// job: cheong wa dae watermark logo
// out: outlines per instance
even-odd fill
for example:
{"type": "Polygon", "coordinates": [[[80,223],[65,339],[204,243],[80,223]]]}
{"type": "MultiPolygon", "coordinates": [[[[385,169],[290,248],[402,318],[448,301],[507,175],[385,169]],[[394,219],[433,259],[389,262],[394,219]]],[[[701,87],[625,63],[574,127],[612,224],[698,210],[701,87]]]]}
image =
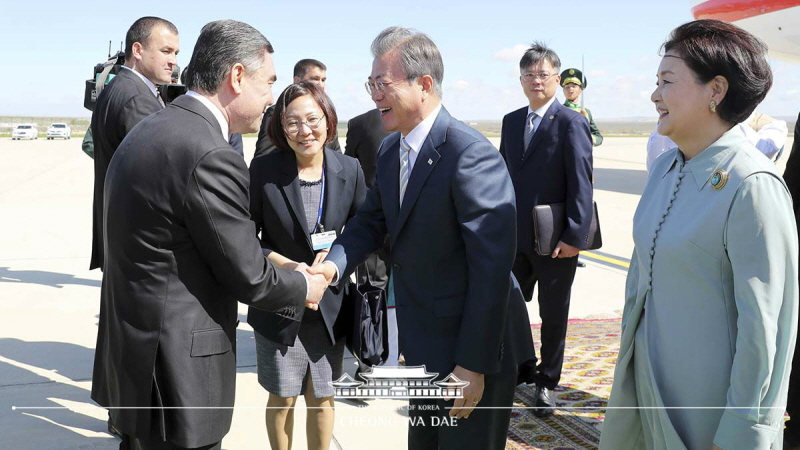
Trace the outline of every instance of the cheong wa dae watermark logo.
{"type": "Polygon", "coordinates": [[[463,398],[463,389],[470,383],[461,380],[451,373],[441,381],[433,381],[439,373],[429,373],[424,366],[374,366],[371,371],[359,374],[364,381],[355,380],[345,373],[337,380],[329,383],[335,388],[335,398],[346,399],[384,398],[391,399],[430,399],[463,398]]]}

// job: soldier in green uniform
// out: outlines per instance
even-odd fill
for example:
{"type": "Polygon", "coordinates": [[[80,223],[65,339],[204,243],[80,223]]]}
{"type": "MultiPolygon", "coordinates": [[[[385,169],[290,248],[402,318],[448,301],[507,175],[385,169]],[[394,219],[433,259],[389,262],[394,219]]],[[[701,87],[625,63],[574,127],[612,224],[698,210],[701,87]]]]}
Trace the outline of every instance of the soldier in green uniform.
{"type": "Polygon", "coordinates": [[[561,74],[561,84],[566,100],[563,105],[583,114],[588,119],[590,126],[590,131],[592,136],[593,146],[597,146],[601,145],[603,141],[603,137],[593,120],[590,110],[582,107],[577,101],[587,84],[586,79],[580,70],[572,68],[564,70],[561,74]]]}

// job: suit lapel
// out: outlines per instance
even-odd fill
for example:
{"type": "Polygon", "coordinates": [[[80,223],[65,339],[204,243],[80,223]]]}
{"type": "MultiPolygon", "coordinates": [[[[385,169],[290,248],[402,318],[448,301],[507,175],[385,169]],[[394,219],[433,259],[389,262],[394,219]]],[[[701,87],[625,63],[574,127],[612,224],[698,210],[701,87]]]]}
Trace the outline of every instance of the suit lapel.
{"type": "MultiPolygon", "coordinates": [[[[420,194],[423,186],[439,160],[441,156],[437,149],[445,141],[446,131],[451,117],[443,106],[420,150],[411,173],[397,221],[397,231],[401,230],[420,194]]],[[[398,153],[398,172],[397,176],[399,185],[399,150],[398,153]]],[[[397,196],[399,202],[399,192],[397,196]]]]}
{"type": "MultiPolygon", "coordinates": [[[[348,200],[341,197],[345,189],[346,180],[342,165],[333,153],[333,151],[325,147],[325,199],[323,215],[323,223],[326,232],[333,230],[334,224],[344,222],[339,220],[342,213],[348,214],[350,209],[349,205],[345,205],[342,203],[348,200]]],[[[342,230],[336,230],[338,234],[342,230]]]]}
{"type": "Polygon", "coordinates": [[[284,156],[281,160],[281,167],[284,178],[284,182],[280,183],[280,188],[289,207],[294,216],[294,220],[299,223],[302,229],[309,248],[311,248],[310,233],[306,222],[305,213],[300,188],[296,161],[294,157],[294,153],[290,151],[282,151],[284,156]]]}
{"type": "Polygon", "coordinates": [[[550,134],[550,130],[559,114],[561,105],[555,100],[548,109],[540,122],[522,159],[523,163],[528,160],[535,151],[544,138],[550,134]]]}
{"type": "Polygon", "coordinates": [[[524,145],[525,121],[527,114],[527,107],[518,110],[516,114],[510,118],[509,130],[512,130],[505,138],[509,140],[505,147],[507,160],[516,162],[521,160],[525,152],[524,145]]]}
{"type": "Polygon", "coordinates": [[[137,75],[126,69],[121,69],[117,76],[121,76],[128,79],[132,81],[136,87],[139,94],[143,96],[148,96],[142,98],[152,98],[154,104],[158,104],[161,109],[165,107],[161,99],[152,92],[147,84],[137,75]]]}

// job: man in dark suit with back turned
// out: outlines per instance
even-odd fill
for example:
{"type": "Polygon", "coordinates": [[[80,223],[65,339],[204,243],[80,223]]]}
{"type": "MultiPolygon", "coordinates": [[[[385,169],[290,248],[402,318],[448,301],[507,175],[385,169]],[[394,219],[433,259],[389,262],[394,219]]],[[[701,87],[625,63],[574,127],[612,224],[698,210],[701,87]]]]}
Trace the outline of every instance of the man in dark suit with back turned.
{"type": "MultiPolygon", "coordinates": [[[[327,79],[327,67],[321,62],[315,59],[302,59],[295,64],[293,72],[293,83],[297,83],[301,81],[310,81],[316,84],[324,90],[327,79]]],[[[269,138],[267,134],[268,123],[273,114],[274,107],[270,106],[264,114],[259,132],[253,159],[264,154],[274,151],[276,147],[269,138]]],[[[336,134],[333,140],[326,147],[342,152],[338,139],[338,134],[336,134]]]]}
{"type": "Polygon", "coordinates": [[[131,26],[126,35],[125,63],[122,69],[100,93],[91,121],[91,131],[94,142],[94,157],[93,239],[90,269],[103,268],[104,257],[103,238],[103,188],[107,169],[112,157],[125,136],[144,118],[163,109],[163,104],[156,90],[156,84],[170,84],[179,48],[178,30],[171,22],[157,17],[141,17],[131,26]]]}
{"type": "MultiPolygon", "coordinates": [[[[345,150],[345,155],[358,159],[364,172],[367,187],[373,187],[377,165],[377,154],[382,142],[390,133],[383,129],[380,111],[376,108],[348,120],[345,150]]],[[[366,262],[369,274],[374,284],[382,288],[386,286],[388,279],[385,261],[387,255],[380,251],[369,257],[366,262]]],[[[363,282],[367,279],[365,274],[359,282],[363,282]]]]}
{"type": "Polygon", "coordinates": [[[503,119],[500,152],[506,161],[516,194],[517,216],[517,253],[513,271],[519,282],[527,302],[531,300],[535,284],[539,285],[538,298],[542,327],[541,361],[537,367],[531,367],[526,380],[536,384],[536,415],[541,416],[551,414],[555,405],[552,391],[559,383],[563,361],[571,287],[574,279],[579,251],[587,246],[592,210],[592,143],[588,121],[579,113],[560,104],[555,98],[560,82],[560,61],[556,53],[541,44],[536,43],[525,52],[520,62],[520,80],[523,91],[529,101],[529,105],[506,115],[503,119]],[[565,202],[567,226],[552,255],[540,256],[534,250],[534,233],[532,211],[534,206],[565,202]]]}
{"type": "Polygon", "coordinates": [[[358,159],[364,172],[367,187],[371,187],[374,181],[377,164],[377,154],[381,143],[390,133],[384,130],[381,121],[381,115],[379,109],[373,109],[349,120],[348,125],[346,139],[345,154],[358,159]]]}
{"type": "Polygon", "coordinates": [[[408,366],[426,366],[427,371],[437,373],[439,380],[451,373],[468,383],[459,399],[411,399],[409,412],[413,426],[409,426],[409,450],[460,449],[492,450],[504,449],[517,377],[517,364],[530,358],[532,343],[524,302],[511,274],[515,248],[515,205],[513,188],[501,156],[481,134],[452,117],[441,104],[443,65],[438,48],[426,34],[397,26],[382,31],[372,43],[373,65],[367,88],[380,111],[384,129],[395,132],[384,140],[378,157],[376,180],[361,207],[332,247],[326,261],[311,268],[335,280],[349,276],[355,266],[380,247],[389,235],[400,344],[408,366]],[[446,419],[451,426],[436,426],[446,419]]]}
{"type": "Polygon", "coordinates": [[[314,308],[328,285],[322,276],[311,276],[300,267],[295,271],[277,269],[263,256],[248,209],[249,176],[245,163],[226,141],[230,133],[256,132],[264,109],[272,102],[272,85],[275,79],[271,45],[257,30],[241,22],[227,20],[208,23],[198,36],[187,77],[188,93],[176,99],[165,109],[142,121],[122,142],[109,166],[105,187],[106,258],[91,397],[100,405],[111,408],[112,423],[124,434],[121,449],[218,449],[231,424],[236,378],[235,350],[238,300],[264,310],[281,313],[288,320],[300,321],[306,306],[314,308]]]}
{"type": "MultiPolygon", "coordinates": [[[[390,133],[383,129],[380,111],[375,108],[349,120],[346,138],[345,155],[358,159],[363,170],[367,187],[371,188],[374,182],[377,164],[377,155],[382,142],[390,133]]],[[[365,262],[366,273],[359,272],[360,277],[357,281],[360,285],[369,281],[375,286],[386,289],[388,284],[387,262],[388,258],[388,244],[377,252],[369,256],[365,262]]],[[[389,356],[384,365],[393,366],[398,365],[399,351],[397,344],[397,325],[395,304],[388,304],[389,334],[389,356]]],[[[360,362],[356,375],[368,371],[369,366],[360,362]]],[[[389,300],[393,300],[393,295],[387,296],[389,300]]]]}

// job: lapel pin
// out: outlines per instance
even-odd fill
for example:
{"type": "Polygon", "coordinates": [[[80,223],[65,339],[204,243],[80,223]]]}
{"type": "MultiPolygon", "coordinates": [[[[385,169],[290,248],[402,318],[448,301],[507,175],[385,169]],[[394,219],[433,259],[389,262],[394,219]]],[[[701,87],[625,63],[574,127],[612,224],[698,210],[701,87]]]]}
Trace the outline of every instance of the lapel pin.
{"type": "Polygon", "coordinates": [[[427,161],[429,165],[432,165],[433,162],[432,159],[430,159],[427,161]]]}
{"type": "Polygon", "coordinates": [[[726,184],[730,175],[724,170],[718,168],[713,174],[711,178],[711,184],[713,189],[717,190],[721,190],[726,184]]]}
{"type": "Polygon", "coordinates": [[[554,119],[554,115],[552,115],[548,117],[550,118],[548,119],[553,120],[554,119]]]}

